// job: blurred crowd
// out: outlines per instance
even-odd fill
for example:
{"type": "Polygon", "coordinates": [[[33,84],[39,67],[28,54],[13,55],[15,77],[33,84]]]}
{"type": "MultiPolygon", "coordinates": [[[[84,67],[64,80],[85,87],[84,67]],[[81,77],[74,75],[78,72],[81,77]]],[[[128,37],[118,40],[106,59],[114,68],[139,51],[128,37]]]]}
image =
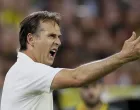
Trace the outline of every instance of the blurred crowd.
{"type": "MultiPolygon", "coordinates": [[[[62,16],[61,25],[62,39],[61,37],[62,44],[56,57],[55,61],[53,65],[54,67],[73,68],[77,66],[88,62],[105,58],[111,55],[120,51],[123,45],[124,41],[130,37],[133,30],[140,36],[140,0],[0,0],[0,87],[2,88],[4,78],[9,68],[13,65],[16,60],[16,57],[19,45],[18,38],[19,24],[22,19],[30,13],[35,11],[46,10],[55,12],[59,12],[62,16]]],[[[125,85],[140,84],[140,71],[139,64],[140,66],[140,61],[135,61],[124,66],[115,71],[108,75],[103,78],[104,84],[112,84],[125,85]]],[[[54,98],[59,98],[57,91],[54,98]]],[[[59,94],[64,92],[62,89],[59,94]]]]}

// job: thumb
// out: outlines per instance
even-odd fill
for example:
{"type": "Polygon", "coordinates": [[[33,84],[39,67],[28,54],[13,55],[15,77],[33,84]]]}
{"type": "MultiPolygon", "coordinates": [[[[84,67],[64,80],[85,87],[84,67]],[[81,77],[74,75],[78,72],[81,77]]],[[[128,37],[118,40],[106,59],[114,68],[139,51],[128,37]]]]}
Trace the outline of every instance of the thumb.
{"type": "Polygon", "coordinates": [[[132,36],[126,41],[131,41],[129,42],[136,40],[137,38],[136,34],[133,30],[132,36]]]}

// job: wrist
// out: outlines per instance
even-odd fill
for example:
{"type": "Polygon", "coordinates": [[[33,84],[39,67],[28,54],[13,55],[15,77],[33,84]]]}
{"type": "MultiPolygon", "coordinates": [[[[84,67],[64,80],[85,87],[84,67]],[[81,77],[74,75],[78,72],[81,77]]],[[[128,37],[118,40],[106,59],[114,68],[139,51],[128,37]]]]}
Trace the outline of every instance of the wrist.
{"type": "Polygon", "coordinates": [[[132,55],[126,53],[121,51],[122,52],[117,53],[116,56],[121,63],[127,63],[131,61],[133,61],[139,58],[137,57],[132,57],[132,55]]]}

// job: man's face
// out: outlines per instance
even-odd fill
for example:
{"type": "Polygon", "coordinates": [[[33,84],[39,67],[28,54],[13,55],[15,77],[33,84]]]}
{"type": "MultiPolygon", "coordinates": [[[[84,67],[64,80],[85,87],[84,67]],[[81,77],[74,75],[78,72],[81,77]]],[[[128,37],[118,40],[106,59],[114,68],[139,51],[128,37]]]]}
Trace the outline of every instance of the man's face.
{"type": "Polygon", "coordinates": [[[60,37],[61,35],[60,28],[57,23],[56,23],[53,21],[47,21],[43,22],[41,21],[38,29],[37,36],[33,38],[35,38],[35,39],[33,51],[33,55],[34,54],[37,61],[38,62],[49,65],[52,65],[58,49],[61,44],[60,37]]]}
{"type": "Polygon", "coordinates": [[[99,103],[100,101],[100,96],[103,89],[103,84],[90,84],[86,86],[85,86],[80,89],[80,93],[81,97],[87,106],[92,107],[99,103]]]}

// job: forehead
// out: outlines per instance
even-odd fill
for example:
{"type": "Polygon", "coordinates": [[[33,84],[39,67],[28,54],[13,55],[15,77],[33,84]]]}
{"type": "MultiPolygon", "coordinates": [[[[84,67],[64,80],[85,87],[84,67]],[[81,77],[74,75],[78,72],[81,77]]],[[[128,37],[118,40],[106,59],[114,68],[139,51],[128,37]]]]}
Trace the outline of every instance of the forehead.
{"type": "Polygon", "coordinates": [[[52,33],[56,34],[61,35],[60,29],[59,25],[54,21],[51,20],[47,21],[40,21],[39,29],[40,31],[44,31],[48,33],[52,33]]]}
{"type": "Polygon", "coordinates": [[[93,87],[102,86],[104,85],[101,83],[93,82],[95,83],[91,83],[84,86],[83,88],[91,87],[95,88],[93,87]]]}

